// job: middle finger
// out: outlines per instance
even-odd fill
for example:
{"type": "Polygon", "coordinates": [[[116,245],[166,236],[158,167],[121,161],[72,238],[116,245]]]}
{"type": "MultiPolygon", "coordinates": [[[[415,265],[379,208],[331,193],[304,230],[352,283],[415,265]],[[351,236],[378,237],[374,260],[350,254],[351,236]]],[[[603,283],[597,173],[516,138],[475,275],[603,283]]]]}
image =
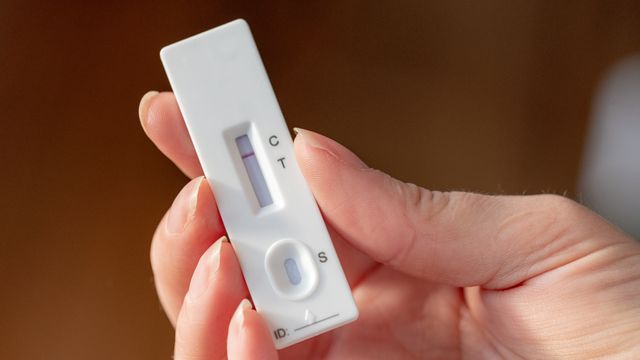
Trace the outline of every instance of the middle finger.
{"type": "Polygon", "coordinates": [[[177,196],[171,207],[161,221],[153,237],[150,254],[155,283],[160,300],[170,320],[174,324],[188,288],[190,279],[200,257],[213,242],[225,234],[225,229],[219,216],[213,194],[206,180],[201,176],[190,181],[177,196]]]}

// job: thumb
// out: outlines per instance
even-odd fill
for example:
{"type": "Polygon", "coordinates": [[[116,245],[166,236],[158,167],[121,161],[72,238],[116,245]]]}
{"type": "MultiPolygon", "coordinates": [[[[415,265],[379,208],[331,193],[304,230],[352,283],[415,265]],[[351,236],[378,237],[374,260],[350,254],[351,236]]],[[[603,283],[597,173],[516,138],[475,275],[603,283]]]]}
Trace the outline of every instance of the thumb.
{"type": "Polygon", "coordinates": [[[543,273],[571,262],[617,242],[627,242],[631,240],[581,205],[563,197],[552,195],[522,196],[489,196],[470,193],[432,191],[397,180],[379,171],[369,168],[355,155],[337,142],[311,131],[296,129],[295,150],[299,165],[328,223],[353,245],[376,260],[413,275],[457,286],[481,286],[494,289],[508,288],[543,273]]]}

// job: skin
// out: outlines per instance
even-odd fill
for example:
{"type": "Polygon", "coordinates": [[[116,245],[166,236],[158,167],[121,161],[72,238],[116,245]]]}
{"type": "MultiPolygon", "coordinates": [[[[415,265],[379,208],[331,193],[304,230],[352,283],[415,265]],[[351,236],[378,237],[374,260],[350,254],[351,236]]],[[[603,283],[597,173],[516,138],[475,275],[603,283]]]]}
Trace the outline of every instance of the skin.
{"type": "Polygon", "coordinates": [[[175,359],[281,359],[498,358],[640,358],[640,245],[599,216],[571,200],[553,195],[517,196],[491,196],[458,192],[439,192],[404,183],[365,165],[357,156],[333,140],[308,130],[299,130],[294,143],[297,161],[322,211],[360,311],[360,318],[356,322],[280,351],[274,349],[269,328],[247,300],[249,295],[238,263],[218,213],[213,192],[202,178],[202,171],[172,92],[150,92],[140,101],[140,120],[147,135],[191,180],[178,195],[156,229],[151,246],[151,261],[159,298],[171,323],[176,327],[175,359]]]}

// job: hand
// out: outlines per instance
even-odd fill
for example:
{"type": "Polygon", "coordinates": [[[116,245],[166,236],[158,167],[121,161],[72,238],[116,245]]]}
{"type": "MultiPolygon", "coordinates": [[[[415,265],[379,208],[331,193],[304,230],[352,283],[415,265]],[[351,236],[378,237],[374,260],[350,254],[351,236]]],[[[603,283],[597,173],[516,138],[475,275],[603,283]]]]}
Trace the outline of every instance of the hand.
{"type": "Polygon", "coordinates": [[[171,323],[176,326],[175,359],[236,359],[385,358],[596,358],[640,358],[640,246],[622,232],[576,202],[554,195],[520,196],[488,196],[468,193],[431,191],[399,181],[370,168],[342,145],[318,134],[302,129],[295,139],[296,159],[322,210],[360,311],[360,320],[276,353],[266,324],[246,299],[249,295],[233,250],[227,241],[211,189],[204,178],[173,93],[149,93],[141,100],[140,115],[145,132],[164,154],[193,180],[180,192],[155,232],[151,248],[151,261],[159,297],[171,323]]]}

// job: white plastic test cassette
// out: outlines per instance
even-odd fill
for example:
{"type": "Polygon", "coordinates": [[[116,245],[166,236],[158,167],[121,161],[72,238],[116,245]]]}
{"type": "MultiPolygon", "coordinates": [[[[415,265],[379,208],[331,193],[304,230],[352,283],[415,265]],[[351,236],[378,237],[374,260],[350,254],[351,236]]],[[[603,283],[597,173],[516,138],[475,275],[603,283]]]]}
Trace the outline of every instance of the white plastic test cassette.
{"type": "Polygon", "coordinates": [[[215,194],[221,216],[240,263],[256,309],[267,320],[277,349],[285,347],[353,321],[358,317],[358,311],[320,212],[295,160],[292,140],[247,23],[240,19],[162,48],[161,58],[205,174],[215,194]]]}

